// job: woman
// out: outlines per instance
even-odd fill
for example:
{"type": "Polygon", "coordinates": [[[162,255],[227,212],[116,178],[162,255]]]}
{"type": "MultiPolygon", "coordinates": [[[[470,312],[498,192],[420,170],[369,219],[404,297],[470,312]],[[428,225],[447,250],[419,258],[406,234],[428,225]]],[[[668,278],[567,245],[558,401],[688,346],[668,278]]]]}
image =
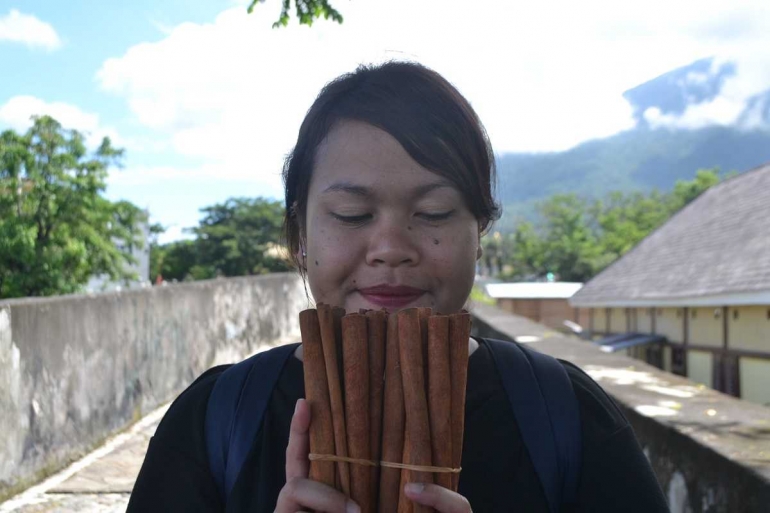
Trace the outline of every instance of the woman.
{"type": "MultiPolygon", "coordinates": [[[[417,64],[397,62],[359,69],[325,86],[300,127],[297,143],[284,168],[286,207],[285,234],[296,263],[316,302],[342,306],[348,311],[386,308],[391,312],[407,307],[426,306],[447,314],[464,308],[473,284],[476,261],[481,255],[480,237],[500,213],[493,197],[494,157],[482,125],[468,102],[442,76],[417,64]]],[[[203,426],[208,397],[223,368],[214,368],[203,375],[175,401],[154,435],[132,495],[128,511],[359,512],[358,506],[334,489],[308,479],[308,443],[309,409],[304,399],[301,347],[281,372],[257,436],[225,506],[209,470],[203,426]]],[[[414,501],[444,513],[523,511],[548,512],[547,502],[484,339],[469,339],[466,426],[459,494],[432,484],[408,483],[406,493],[414,501]]],[[[564,364],[578,400],[581,420],[583,456],[577,500],[571,511],[667,511],[663,495],[626,419],[600,387],[574,366],[564,364]]]]}

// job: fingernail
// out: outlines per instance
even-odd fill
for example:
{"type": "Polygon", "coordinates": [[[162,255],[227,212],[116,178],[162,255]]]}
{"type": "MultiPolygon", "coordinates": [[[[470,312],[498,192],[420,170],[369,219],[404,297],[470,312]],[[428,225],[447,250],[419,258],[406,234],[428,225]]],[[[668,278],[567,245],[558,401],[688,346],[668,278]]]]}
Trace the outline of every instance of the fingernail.
{"type": "Polygon", "coordinates": [[[418,495],[422,493],[423,492],[425,488],[425,484],[421,483],[408,483],[405,488],[406,492],[414,495],[418,495]]]}
{"type": "Polygon", "coordinates": [[[295,404],[295,409],[294,414],[296,414],[298,410],[300,402],[303,399],[299,399],[295,404]]]}
{"type": "Polygon", "coordinates": [[[346,507],[346,513],[361,513],[361,509],[360,508],[355,502],[349,501],[348,500],[346,507]]]}

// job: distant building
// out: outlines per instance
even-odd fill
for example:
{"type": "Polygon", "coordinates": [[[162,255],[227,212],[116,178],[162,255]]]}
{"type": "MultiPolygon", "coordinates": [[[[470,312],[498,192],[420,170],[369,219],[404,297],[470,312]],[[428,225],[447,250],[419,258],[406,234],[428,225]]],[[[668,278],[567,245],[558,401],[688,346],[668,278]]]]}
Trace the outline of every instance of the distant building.
{"type": "Polygon", "coordinates": [[[568,300],[582,287],[582,283],[558,282],[519,282],[517,283],[491,283],[486,285],[486,293],[495,300],[498,307],[509,312],[525,317],[537,322],[556,329],[564,329],[564,321],[579,322],[578,311],[570,305],[568,300]]]}
{"type": "Polygon", "coordinates": [[[645,239],[635,248],[585,285],[571,300],[571,305],[580,309],[582,318],[588,318],[587,329],[596,337],[605,337],[606,350],[612,350],[614,345],[671,372],[682,375],[720,391],[758,403],[770,405],[770,168],[769,164],[728,180],[707,191],[645,239]]]}

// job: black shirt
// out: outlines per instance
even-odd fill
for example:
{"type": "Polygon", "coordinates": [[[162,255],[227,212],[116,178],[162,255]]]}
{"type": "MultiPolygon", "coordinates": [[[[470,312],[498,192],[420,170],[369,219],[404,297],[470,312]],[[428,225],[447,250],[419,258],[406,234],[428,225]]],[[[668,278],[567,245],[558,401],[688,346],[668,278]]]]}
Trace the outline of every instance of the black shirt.
{"type": "MultiPolygon", "coordinates": [[[[210,369],[177,398],[164,417],[152,439],[128,506],[128,512],[185,512],[189,511],[266,513],[274,511],[278,495],[285,482],[285,453],[291,419],[296,401],[305,395],[302,363],[295,358],[290,358],[280,376],[264,417],[263,424],[234,487],[226,510],[221,501],[208,465],[204,429],[207,401],[216,380],[227,365],[210,369]]],[[[545,496],[521,437],[498,372],[485,341],[479,338],[480,344],[469,360],[464,444],[459,492],[468,499],[475,512],[548,512],[545,496]]],[[[627,420],[610,397],[587,375],[570,363],[562,362],[570,377],[579,403],[583,440],[583,459],[576,512],[668,512],[664,496],[627,420]]]]}

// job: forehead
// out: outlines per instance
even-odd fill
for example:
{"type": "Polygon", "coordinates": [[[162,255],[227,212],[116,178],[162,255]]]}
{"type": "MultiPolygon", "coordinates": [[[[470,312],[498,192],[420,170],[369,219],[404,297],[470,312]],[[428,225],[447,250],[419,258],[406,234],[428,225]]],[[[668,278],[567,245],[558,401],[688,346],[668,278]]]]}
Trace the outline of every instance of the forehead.
{"type": "Polygon", "coordinates": [[[355,121],[343,121],[335,126],[317,150],[310,187],[310,195],[317,194],[338,183],[355,184],[385,192],[401,193],[431,183],[443,183],[452,187],[451,182],[419,165],[404,149],[397,140],[385,131],[366,123],[355,121]]]}

